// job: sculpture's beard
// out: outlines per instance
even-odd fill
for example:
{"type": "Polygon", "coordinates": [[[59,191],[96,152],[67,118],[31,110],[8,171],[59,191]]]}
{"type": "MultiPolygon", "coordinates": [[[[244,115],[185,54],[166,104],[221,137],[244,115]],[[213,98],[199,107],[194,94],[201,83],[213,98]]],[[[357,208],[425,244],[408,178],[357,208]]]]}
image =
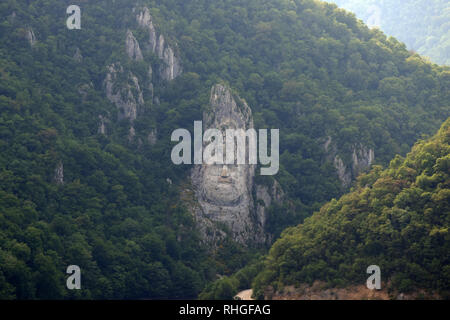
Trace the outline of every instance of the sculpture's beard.
{"type": "Polygon", "coordinates": [[[202,177],[204,188],[203,196],[207,202],[221,206],[236,206],[242,201],[244,189],[246,191],[247,179],[245,172],[245,165],[206,165],[202,177]]]}

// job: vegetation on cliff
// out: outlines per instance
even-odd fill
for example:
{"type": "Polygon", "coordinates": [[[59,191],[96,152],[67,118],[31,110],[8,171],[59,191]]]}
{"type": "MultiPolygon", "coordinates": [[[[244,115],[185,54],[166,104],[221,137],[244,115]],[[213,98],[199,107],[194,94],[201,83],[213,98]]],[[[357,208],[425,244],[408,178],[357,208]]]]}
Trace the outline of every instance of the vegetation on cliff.
{"type": "Polygon", "coordinates": [[[378,265],[381,269],[383,285],[394,291],[406,292],[419,288],[437,292],[446,299],[450,296],[450,130],[450,117],[434,137],[428,140],[419,141],[405,158],[398,156],[393,159],[387,169],[376,166],[367,174],[360,176],[354,190],[338,200],[333,200],[325,205],[302,224],[285,230],[279,240],[272,246],[263,268],[254,281],[255,294],[261,297],[268,286],[279,289],[287,285],[311,284],[316,280],[326,281],[331,286],[345,286],[351,284],[363,284],[367,278],[366,270],[369,265],[378,265]]]}

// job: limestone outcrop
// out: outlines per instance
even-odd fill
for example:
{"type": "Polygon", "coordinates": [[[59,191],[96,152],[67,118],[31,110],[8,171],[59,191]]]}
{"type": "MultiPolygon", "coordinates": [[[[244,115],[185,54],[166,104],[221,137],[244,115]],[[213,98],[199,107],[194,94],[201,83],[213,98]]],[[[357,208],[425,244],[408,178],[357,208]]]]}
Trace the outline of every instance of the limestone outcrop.
{"type": "Polygon", "coordinates": [[[136,61],[141,61],[143,60],[143,56],[138,42],[131,31],[127,29],[126,40],[126,52],[129,58],[136,61]]]}
{"type": "Polygon", "coordinates": [[[328,137],[324,144],[324,149],[328,156],[328,160],[332,161],[335,168],[340,181],[343,187],[348,187],[355,178],[360,174],[370,168],[370,167],[374,162],[375,158],[375,154],[374,149],[366,147],[362,143],[356,144],[352,147],[351,159],[347,165],[338,153],[337,148],[332,142],[332,137],[328,137]]]}
{"type": "Polygon", "coordinates": [[[371,166],[375,159],[375,155],[374,150],[365,146],[361,144],[357,145],[359,146],[354,146],[353,150],[352,159],[352,171],[355,176],[359,175],[360,173],[364,171],[371,166]]]}
{"type": "Polygon", "coordinates": [[[121,120],[126,118],[133,122],[136,119],[139,108],[143,106],[144,104],[143,94],[139,84],[138,78],[130,72],[125,75],[126,81],[125,83],[120,83],[119,79],[124,78],[124,70],[120,64],[112,64],[107,68],[108,70],[104,83],[107,98],[111,102],[115,104],[118,110],[118,119],[121,120]]]}
{"type": "Polygon", "coordinates": [[[106,124],[108,120],[107,118],[102,115],[100,115],[98,116],[99,120],[98,133],[106,136],[107,135],[106,128],[106,124]]]}
{"type": "Polygon", "coordinates": [[[284,200],[284,193],[281,187],[278,182],[274,179],[272,186],[262,185],[256,184],[255,187],[256,209],[256,215],[260,220],[262,225],[265,226],[266,224],[267,213],[266,209],[275,202],[280,203],[284,200]]]}
{"type": "MultiPolygon", "coordinates": [[[[194,191],[194,203],[191,207],[200,230],[206,242],[215,243],[227,234],[231,236],[234,240],[244,245],[253,244],[263,244],[269,240],[269,235],[264,232],[265,216],[265,207],[270,205],[274,201],[280,201],[282,196],[278,183],[274,190],[261,186],[256,186],[254,182],[256,165],[244,164],[221,165],[217,164],[203,164],[194,166],[191,173],[191,181],[194,191]],[[253,194],[263,202],[257,201],[261,204],[257,206],[253,194]]],[[[218,129],[225,135],[225,129],[241,129],[246,130],[253,127],[253,121],[251,109],[244,100],[233,94],[229,88],[220,84],[212,87],[209,106],[203,116],[203,131],[211,128],[218,129]]]]}
{"type": "Polygon", "coordinates": [[[339,156],[340,155],[336,155],[333,163],[340,181],[341,181],[342,186],[346,187],[350,185],[352,180],[352,174],[347,168],[343,161],[339,156]]]}
{"type": "Polygon", "coordinates": [[[77,47],[73,56],[73,58],[76,62],[81,63],[83,59],[83,57],[79,48],[77,47]]]}
{"type": "MultiPolygon", "coordinates": [[[[157,34],[150,11],[146,6],[140,9],[135,8],[133,11],[136,15],[136,20],[138,27],[147,31],[148,37],[148,41],[141,41],[141,45],[131,30],[127,29],[125,40],[125,51],[129,59],[133,61],[144,61],[144,55],[146,51],[157,55],[161,61],[158,69],[154,71],[154,67],[150,63],[146,63],[148,68],[147,74],[139,78],[132,72],[127,70],[118,62],[112,64],[107,67],[107,72],[104,81],[104,86],[107,99],[117,107],[118,113],[118,120],[128,119],[131,123],[128,139],[131,142],[137,134],[133,124],[141,110],[145,106],[144,95],[147,102],[159,104],[159,98],[153,94],[160,80],[167,81],[173,80],[182,73],[181,63],[173,47],[169,45],[162,34],[157,34]]],[[[148,143],[155,144],[157,140],[156,128],[148,133],[148,143]]],[[[101,118],[98,132],[105,134],[106,128],[104,124],[109,119],[101,118]]],[[[82,61],[81,51],[77,48],[73,58],[78,62],[82,61]]],[[[134,26],[128,26],[132,29],[134,26]]]]}
{"type": "Polygon", "coordinates": [[[62,161],[59,161],[55,168],[54,173],[53,180],[55,184],[59,185],[63,185],[64,183],[64,169],[62,161]]]}
{"type": "Polygon", "coordinates": [[[37,39],[33,30],[33,29],[30,28],[26,30],[26,32],[25,36],[28,41],[30,45],[30,46],[34,46],[36,44],[37,40],[37,39]]]}
{"type": "Polygon", "coordinates": [[[148,32],[148,41],[145,47],[150,51],[155,54],[161,59],[163,63],[159,71],[161,79],[169,81],[174,79],[182,73],[181,61],[176,54],[174,48],[168,44],[165,38],[162,34],[157,34],[150,11],[147,7],[143,7],[136,15],[136,19],[138,26],[148,32]]]}
{"type": "Polygon", "coordinates": [[[157,39],[156,30],[153,24],[149,9],[145,6],[136,16],[136,20],[138,24],[138,26],[144,29],[147,29],[149,35],[148,48],[151,52],[155,52],[156,50],[157,39]]]}

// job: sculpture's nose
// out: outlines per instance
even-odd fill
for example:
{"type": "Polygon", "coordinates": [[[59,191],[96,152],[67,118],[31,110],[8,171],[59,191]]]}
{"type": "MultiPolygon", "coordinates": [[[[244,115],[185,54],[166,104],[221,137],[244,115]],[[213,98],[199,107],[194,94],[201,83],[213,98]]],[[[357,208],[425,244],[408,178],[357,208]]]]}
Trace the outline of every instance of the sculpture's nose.
{"type": "Polygon", "coordinates": [[[227,178],[229,176],[228,173],[228,168],[225,164],[222,169],[221,176],[223,178],[227,178]]]}

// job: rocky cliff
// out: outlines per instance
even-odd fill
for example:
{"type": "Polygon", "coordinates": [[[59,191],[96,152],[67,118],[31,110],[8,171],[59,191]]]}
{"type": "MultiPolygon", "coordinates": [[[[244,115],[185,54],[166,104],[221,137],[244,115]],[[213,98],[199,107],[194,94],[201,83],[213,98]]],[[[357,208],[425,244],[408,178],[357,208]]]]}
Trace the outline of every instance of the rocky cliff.
{"type": "MultiPolygon", "coordinates": [[[[133,124],[146,101],[159,103],[159,98],[154,95],[154,90],[157,85],[163,82],[172,80],[179,76],[182,72],[181,62],[172,46],[167,42],[162,34],[157,34],[150,11],[146,6],[140,9],[136,8],[133,9],[136,19],[137,27],[146,32],[148,37],[146,41],[140,44],[131,30],[127,29],[125,37],[125,51],[128,59],[132,61],[143,62],[147,64],[148,70],[145,77],[139,77],[128,70],[119,61],[108,66],[106,76],[104,80],[104,85],[106,96],[110,102],[116,106],[118,111],[118,120],[127,119],[131,122],[129,137],[130,141],[135,135],[135,130],[133,124]],[[155,55],[160,59],[156,66],[156,72],[153,72],[154,68],[146,55],[155,55]]],[[[105,128],[104,123],[108,120],[105,116],[99,115],[99,132],[105,135],[105,128]]],[[[157,137],[156,129],[148,134],[148,140],[150,144],[156,143],[157,137]]],[[[78,61],[82,61],[81,53],[77,52],[78,61]]]]}
{"type": "Polygon", "coordinates": [[[136,61],[141,61],[143,60],[143,56],[138,42],[131,31],[127,29],[126,40],[126,51],[129,58],[136,61]]]}
{"type": "Polygon", "coordinates": [[[108,72],[104,82],[107,99],[115,104],[118,109],[118,116],[119,120],[126,118],[132,121],[136,119],[139,107],[143,106],[144,102],[143,95],[138,78],[131,72],[126,73],[120,64],[112,64],[107,68],[108,72]],[[118,81],[125,76],[125,82],[122,83],[118,81]]]}
{"type": "MultiPolygon", "coordinates": [[[[223,165],[211,164],[195,165],[191,173],[191,181],[194,192],[194,201],[191,207],[198,225],[206,242],[214,244],[228,234],[236,241],[245,245],[266,243],[270,237],[264,231],[266,208],[274,201],[281,201],[282,192],[278,185],[274,187],[261,186],[254,183],[256,165],[244,164],[223,165]]],[[[244,100],[233,94],[229,88],[220,84],[212,87],[209,105],[203,116],[203,131],[212,128],[219,129],[224,135],[226,129],[241,129],[246,130],[253,127],[253,121],[251,109],[244,100]]]]}
{"type": "Polygon", "coordinates": [[[332,137],[327,137],[324,147],[328,160],[332,162],[335,168],[340,181],[343,187],[348,187],[355,178],[361,173],[367,170],[374,162],[375,158],[375,154],[374,149],[367,147],[360,143],[353,146],[352,149],[351,160],[346,164],[338,153],[338,148],[333,142],[332,137]]]}
{"type": "Polygon", "coordinates": [[[37,39],[33,30],[33,29],[30,28],[26,30],[25,38],[27,39],[30,45],[30,46],[34,46],[36,44],[37,40],[37,39]]]}
{"type": "Polygon", "coordinates": [[[145,45],[146,50],[158,55],[156,56],[163,61],[159,69],[159,74],[161,79],[169,81],[174,79],[182,73],[181,61],[175,53],[174,48],[168,44],[165,38],[162,34],[157,34],[150,11],[146,6],[139,10],[135,9],[137,11],[136,18],[137,23],[140,28],[146,30],[148,33],[148,41],[145,45]]]}

